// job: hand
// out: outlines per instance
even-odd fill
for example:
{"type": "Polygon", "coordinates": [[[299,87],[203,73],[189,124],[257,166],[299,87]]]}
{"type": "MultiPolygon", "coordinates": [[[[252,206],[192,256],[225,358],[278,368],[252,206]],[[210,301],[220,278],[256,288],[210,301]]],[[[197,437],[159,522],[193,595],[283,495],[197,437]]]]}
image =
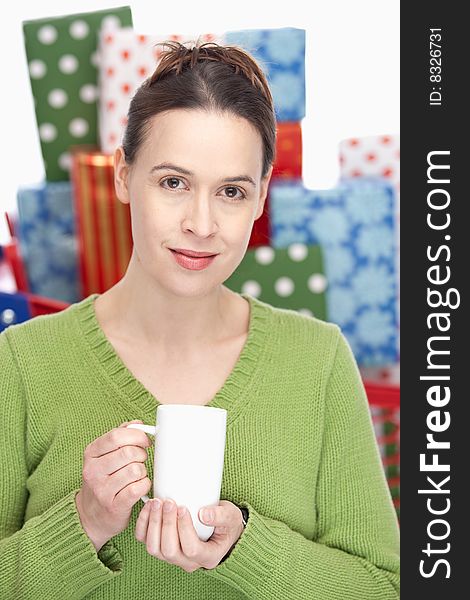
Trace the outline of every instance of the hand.
{"type": "Polygon", "coordinates": [[[91,442],[85,449],[82,475],[83,483],[75,499],[77,508],[82,526],[97,551],[111,538],[125,529],[129,523],[133,505],[152,488],[144,463],[147,458],[147,449],[152,443],[144,432],[140,430],[125,428],[130,423],[142,423],[141,419],[124,423],[91,442]]]}
{"type": "Polygon", "coordinates": [[[135,538],[146,545],[148,553],[163,561],[180,566],[183,570],[190,573],[201,567],[212,569],[216,567],[231,548],[236,544],[244,529],[241,510],[230,501],[224,500],[220,501],[218,506],[207,507],[214,512],[214,518],[210,521],[203,519],[200,509],[198,517],[204,524],[216,526],[212,535],[205,543],[199,539],[193,524],[189,511],[183,507],[177,507],[176,503],[170,499],[172,511],[168,512],[162,511],[162,506],[158,507],[160,499],[156,498],[147,501],[140,513],[136,523],[135,538]],[[179,513],[181,508],[186,511],[180,517],[177,513],[177,508],[179,513]]]}

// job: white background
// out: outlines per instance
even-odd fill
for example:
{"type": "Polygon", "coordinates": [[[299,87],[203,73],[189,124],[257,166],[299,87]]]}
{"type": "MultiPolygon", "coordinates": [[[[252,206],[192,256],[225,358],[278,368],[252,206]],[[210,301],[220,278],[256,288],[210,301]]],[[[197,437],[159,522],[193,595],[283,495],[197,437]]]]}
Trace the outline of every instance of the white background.
{"type": "Polygon", "coordinates": [[[306,29],[306,118],[302,121],[303,143],[303,172],[305,187],[318,189],[334,187],[339,176],[338,147],[340,140],[349,137],[399,133],[399,61],[400,57],[399,0],[290,0],[282,4],[271,1],[238,0],[234,2],[181,0],[173,5],[176,11],[165,1],[134,0],[129,1],[83,0],[30,0],[9,3],[2,17],[1,57],[2,89],[0,96],[1,134],[0,244],[9,240],[3,211],[16,211],[16,192],[19,186],[43,181],[44,173],[22,34],[22,20],[85,12],[125,5],[131,5],[134,27],[140,33],[155,34],[166,33],[198,34],[248,28],[300,27],[306,29]]]}

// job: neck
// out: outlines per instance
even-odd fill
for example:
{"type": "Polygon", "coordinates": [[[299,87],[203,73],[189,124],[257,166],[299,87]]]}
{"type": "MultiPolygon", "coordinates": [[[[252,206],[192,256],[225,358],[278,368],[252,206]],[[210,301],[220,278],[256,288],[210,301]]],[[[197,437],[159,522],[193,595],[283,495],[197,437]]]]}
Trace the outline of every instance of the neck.
{"type": "Polygon", "coordinates": [[[164,349],[166,353],[171,353],[172,349],[180,355],[198,352],[202,347],[216,343],[230,335],[230,323],[233,323],[233,310],[235,293],[221,284],[207,293],[195,296],[175,294],[147,276],[136,261],[133,253],[125,276],[112,288],[100,296],[98,304],[102,321],[107,322],[122,341],[131,340],[135,343],[136,340],[149,347],[164,349]]]}

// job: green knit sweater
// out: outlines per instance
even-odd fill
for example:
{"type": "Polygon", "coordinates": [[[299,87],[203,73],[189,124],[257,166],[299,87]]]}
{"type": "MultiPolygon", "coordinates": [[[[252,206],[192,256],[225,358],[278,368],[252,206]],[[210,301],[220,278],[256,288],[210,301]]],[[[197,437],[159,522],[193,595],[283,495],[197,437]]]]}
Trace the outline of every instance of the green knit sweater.
{"type": "MultiPolygon", "coordinates": [[[[228,410],[226,445],[221,497],[249,509],[249,522],[228,558],[213,569],[200,568],[191,573],[148,554],[144,545],[134,538],[135,523],[143,503],[135,504],[128,528],[107,542],[98,553],[82,528],[74,500],[82,480],[83,452],[87,444],[123,422],[135,419],[154,425],[158,401],[126,367],[100,327],[92,303],[99,294],[93,294],[62,311],[8,327],[0,336],[0,421],[3,429],[0,438],[0,599],[15,599],[230,600],[255,599],[266,600],[390,600],[399,598],[399,528],[376,441],[367,399],[353,354],[339,327],[289,309],[280,309],[244,293],[251,307],[248,337],[236,365],[209,405],[228,410]]],[[[146,467],[152,480],[153,447],[146,467]]]]}

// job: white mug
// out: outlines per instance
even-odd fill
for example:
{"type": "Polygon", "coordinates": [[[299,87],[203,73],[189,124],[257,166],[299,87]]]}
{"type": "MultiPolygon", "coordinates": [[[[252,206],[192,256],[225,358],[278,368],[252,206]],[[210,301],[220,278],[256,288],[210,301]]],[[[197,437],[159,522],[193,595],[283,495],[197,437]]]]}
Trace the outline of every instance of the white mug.
{"type": "MultiPolygon", "coordinates": [[[[126,427],[139,429],[155,437],[153,496],[161,499],[170,498],[174,500],[177,506],[185,506],[191,515],[194,526],[200,540],[205,541],[213,534],[214,527],[206,525],[199,520],[198,515],[199,508],[219,504],[224,462],[227,411],[221,408],[182,404],[166,404],[157,406],[155,426],[132,423],[126,427]]],[[[150,498],[143,495],[142,500],[146,503],[150,498]]]]}

